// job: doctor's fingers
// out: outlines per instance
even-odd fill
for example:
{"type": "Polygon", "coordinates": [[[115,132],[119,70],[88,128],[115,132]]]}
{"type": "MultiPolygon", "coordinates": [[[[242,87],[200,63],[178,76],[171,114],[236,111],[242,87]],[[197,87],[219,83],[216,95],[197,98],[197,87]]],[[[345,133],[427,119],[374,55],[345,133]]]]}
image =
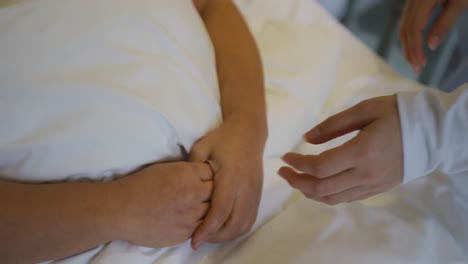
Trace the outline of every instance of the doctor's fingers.
{"type": "Polygon", "coordinates": [[[348,201],[349,202],[353,202],[358,201],[365,200],[372,197],[382,193],[385,191],[380,191],[380,190],[378,191],[370,191],[359,196],[352,200],[348,201]]]}
{"type": "Polygon", "coordinates": [[[401,30],[404,37],[406,53],[409,55],[408,62],[410,62],[416,72],[419,74],[422,70],[427,62],[426,56],[424,53],[424,48],[423,33],[425,28],[428,23],[433,9],[442,1],[438,0],[415,1],[413,0],[408,2],[409,8],[405,12],[405,19],[401,26],[401,30]]]}
{"type": "Polygon", "coordinates": [[[411,60],[408,44],[407,41],[406,31],[402,29],[404,29],[404,25],[405,25],[409,22],[407,21],[409,18],[410,10],[414,5],[414,1],[412,0],[407,0],[403,12],[400,23],[400,30],[399,34],[401,46],[405,56],[406,59],[409,63],[411,60]]]}
{"type": "MultiPolygon", "coordinates": [[[[231,213],[236,197],[236,193],[232,191],[231,184],[226,181],[218,180],[218,182],[215,182],[214,190],[211,201],[211,207],[208,212],[202,224],[198,227],[193,236],[192,241],[192,248],[196,250],[223,226],[226,221],[231,213]]],[[[219,179],[223,179],[223,177],[219,177],[219,179]]]]}
{"type": "Polygon", "coordinates": [[[364,200],[374,196],[388,191],[388,189],[384,187],[380,186],[375,186],[371,187],[367,186],[359,186],[354,188],[353,188],[337,194],[317,199],[315,200],[331,205],[335,205],[341,203],[348,202],[352,202],[364,200]]]}
{"type": "Polygon", "coordinates": [[[362,149],[365,147],[366,143],[362,141],[361,136],[358,136],[352,139],[340,146],[323,152],[317,156],[315,155],[305,155],[294,153],[288,153],[282,157],[284,161],[299,171],[304,172],[318,178],[324,178],[329,177],[357,166],[361,156],[359,155],[362,149]]]}
{"type": "Polygon", "coordinates": [[[280,169],[279,174],[288,181],[289,184],[294,188],[298,189],[310,198],[319,198],[337,194],[364,184],[361,175],[357,174],[354,170],[348,170],[328,178],[324,179],[317,179],[310,175],[302,173],[296,173],[291,168],[284,167],[280,169]]]}
{"type": "Polygon", "coordinates": [[[371,188],[364,186],[358,186],[330,196],[318,198],[311,198],[311,199],[330,205],[335,205],[346,202],[351,202],[356,200],[360,197],[371,192],[371,188]]]}
{"type": "Polygon", "coordinates": [[[363,128],[373,121],[378,117],[376,109],[379,107],[378,100],[374,98],[359,103],[350,108],[328,118],[316,126],[305,134],[305,137],[307,141],[313,144],[321,144],[338,137],[363,128]]]}
{"type": "Polygon", "coordinates": [[[440,44],[446,37],[451,30],[455,25],[458,19],[464,12],[468,6],[468,0],[447,0],[443,10],[439,17],[431,29],[428,38],[428,43],[430,48],[433,49],[437,48],[440,44]]]}

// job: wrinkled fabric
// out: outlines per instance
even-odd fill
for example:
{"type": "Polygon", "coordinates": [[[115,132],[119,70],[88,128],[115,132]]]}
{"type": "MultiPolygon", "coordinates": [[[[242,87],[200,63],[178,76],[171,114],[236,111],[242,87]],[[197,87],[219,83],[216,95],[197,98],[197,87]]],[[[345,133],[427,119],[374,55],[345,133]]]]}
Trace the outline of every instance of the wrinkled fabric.
{"type": "Polygon", "coordinates": [[[447,93],[432,89],[427,89],[422,91],[401,93],[397,94],[402,136],[404,157],[404,182],[408,182],[415,179],[429,174],[437,170],[449,175],[465,173],[468,173],[468,84],[467,84],[450,93],[447,93]]]}
{"type": "MultiPolygon", "coordinates": [[[[258,219],[251,233],[235,241],[212,245],[207,244],[197,251],[192,250],[188,242],[178,246],[160,249],[144,248],[121,241],[114,241],[84,253],[53,263],[113,263],[185,263],[325,263],[419,263],[423,264],[440,263],[468,263],[464,251],[468,251],[468,235],[465,229],[468,216],[462,190],[455,189],[453,179],[441,174],[434,174],[414,181],[392,191],[361,202],[332,207],[309,201],[293,190],[277,174],[277,170],[285,164],[279,159],[283,153],[293,149],[299,153],[315,154],[340,144],[353,135],[348,136],[317,146],[300,142],[302,134],[318,122],[367,98],[405,91],[419,91],[426,88],[401,77],[347,31],[315,2],[307,0],[238,0],[236,2],[245,16],[260,48],[265,69],[270,136],[267,143],[267,150],[264,162],[264,184],[258,219]]],[[[137,18],[131,23],[139,23],[137,18]]]]}
{"type": "Polygon", "coordinates": [[[0,81],[0,174],[2,178],[28,182],[60,181],[87,178],[95,180],[123,174],[149,163],[180,158],[179,142],[189,149],[193,143],[221,122],[218,84],[213,47],[199,15],[189,0],[168,1],[154,0],[125,1],[103,0],[24,0],[17,3],[0,8],[0,81]]]}

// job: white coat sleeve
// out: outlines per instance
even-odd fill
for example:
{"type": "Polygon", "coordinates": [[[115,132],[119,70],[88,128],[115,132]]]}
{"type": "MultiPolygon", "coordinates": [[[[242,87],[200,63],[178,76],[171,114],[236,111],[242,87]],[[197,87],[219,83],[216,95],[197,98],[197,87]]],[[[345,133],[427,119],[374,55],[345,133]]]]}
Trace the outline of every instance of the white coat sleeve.
{"type": "Polygon", "coordinates": [[[409,93],[401,93],[397,94],[398,106],[401,124],[402,142],[403,149],[404,183],[408,182],[437,170],[449,175],[468,171],[468,83],[449,94],[433,89],[429,89],[417,92],[409,93]]]}

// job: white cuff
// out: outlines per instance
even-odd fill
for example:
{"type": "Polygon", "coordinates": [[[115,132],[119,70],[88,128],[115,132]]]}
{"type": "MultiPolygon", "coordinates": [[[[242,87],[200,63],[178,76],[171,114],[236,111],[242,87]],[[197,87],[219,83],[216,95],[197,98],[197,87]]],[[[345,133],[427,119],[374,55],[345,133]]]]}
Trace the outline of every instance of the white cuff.
{"type": "Polygon", "coordinates": [[[450,93],[444,93],[440,91],[429,88],[418,92],[404,92],[397,95],[398,106],[400,119],[403,151],[404,183],[408,182],[437,170],[449,175],[458,173],[468,171],[468,84],[450,93]]]}
{"type": "Polygon", "coordinates": [[[398,110],[400,118],[403,153],[403,184],[426,175],[428,173],[426,169],[429,158],[429,150],[424,138],[425,130],[424,123],[424,118],[419,116],[424,116],[424,108],[425,102],[421,102],[421,98],[419,98],[418,93],[408,92],[397,93],[398,110]]]}

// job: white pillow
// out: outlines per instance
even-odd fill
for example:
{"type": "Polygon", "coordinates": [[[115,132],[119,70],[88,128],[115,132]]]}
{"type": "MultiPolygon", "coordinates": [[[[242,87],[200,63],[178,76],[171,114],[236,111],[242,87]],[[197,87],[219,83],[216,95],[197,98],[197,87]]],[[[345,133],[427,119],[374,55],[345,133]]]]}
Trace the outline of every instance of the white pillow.
{"type": "Polygon", "coordinates": [[[0,7],[0,174],[2,178],[30,182],[52,181],[85,177],[96,179],[130,171],[139,166],[155,161],[180,157],[179,142],[189,149],[194,142],[212,128],[219,124],[221,117],[218,86],[213,48],[202,22],[190,0],[21,0],[0,7]]]}

